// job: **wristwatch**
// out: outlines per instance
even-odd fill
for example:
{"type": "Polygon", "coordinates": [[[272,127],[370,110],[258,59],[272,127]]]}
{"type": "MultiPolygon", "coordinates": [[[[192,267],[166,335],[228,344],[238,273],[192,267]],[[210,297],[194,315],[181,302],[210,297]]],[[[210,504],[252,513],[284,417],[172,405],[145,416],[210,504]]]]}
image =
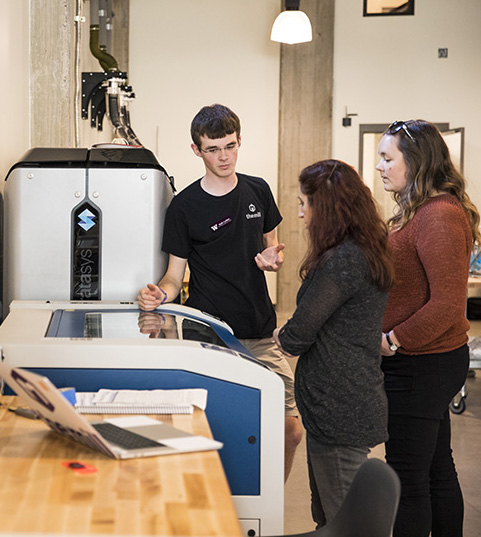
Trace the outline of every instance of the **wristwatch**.
{"type": "Polygon", "coordinates": [[[395,352],[398,350],[399,346],[394,343],[391,339],[388,332],[385,334],[387,342],[391,351],[395,352]]]}

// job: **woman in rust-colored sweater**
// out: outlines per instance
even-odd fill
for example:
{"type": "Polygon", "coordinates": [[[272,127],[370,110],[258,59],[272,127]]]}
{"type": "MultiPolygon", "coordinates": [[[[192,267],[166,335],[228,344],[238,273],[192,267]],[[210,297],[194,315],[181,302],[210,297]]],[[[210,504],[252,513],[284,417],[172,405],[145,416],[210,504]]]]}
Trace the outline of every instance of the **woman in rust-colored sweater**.
{"type": "Polygon", "coordinates": [[[432,537],[463,537],[463,498],[457,477],[450,444],[449,402],[464,384],[469,365],[468,326],[465,314],[468,271],[473,242],[479,239],[479,214],[466,193],[464,179],[454,167],[444,140],[434,125],[422,120],[393,123],[384,134],[379,145],[380,161],[376,168],[380,173],[386,191],[392,192],[397,205],[394,216],[389,220],[391,245],[395,267],[395,283],[389,294],[383,325],[382,363],[389,406],[388,439],[386,446],[386,460],[398,473],[402,484],[400,504],[393,533],[393,537],[428,537],[431,531],[432,537]]]}

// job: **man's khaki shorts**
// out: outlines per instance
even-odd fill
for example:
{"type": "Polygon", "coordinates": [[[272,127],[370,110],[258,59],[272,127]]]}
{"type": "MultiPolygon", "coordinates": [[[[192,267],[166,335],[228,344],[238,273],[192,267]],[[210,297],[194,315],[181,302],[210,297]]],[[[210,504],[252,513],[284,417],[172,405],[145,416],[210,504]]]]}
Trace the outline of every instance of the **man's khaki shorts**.
{"type": "Polygon", "coordinates": [[[285,387],[285,416],[291,416],[298,417],[299,415],[295,401],[294,390],[294,374],[286,358],[278,349],[272,338],[264,338],[262,339],[239,339],[240,343],[258,360],[280,376],[284,383],[285,387]]]}

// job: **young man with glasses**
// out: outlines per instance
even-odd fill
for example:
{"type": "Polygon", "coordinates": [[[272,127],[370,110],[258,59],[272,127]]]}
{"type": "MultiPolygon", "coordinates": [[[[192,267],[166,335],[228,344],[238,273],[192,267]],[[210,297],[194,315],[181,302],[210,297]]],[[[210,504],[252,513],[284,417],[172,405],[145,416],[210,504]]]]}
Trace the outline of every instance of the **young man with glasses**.
{"type": "Polygon", "coordinates": [[[236,172],[238,150],[241,144],[240,121],[236,114],[221,104],[203,107],[194,118],[191,125],[192,151],[204,161],[205,175],[187,187],[174,198],[166,213],[162,249],[170,255],[166,273],[158,285],[149,284],[138,293],[139,308],[149,311],[176,298],[181,290],[187,263],[190,269],[189,296],[186,304],[222,319],[231,326],[236,337],[259,361],[263,362],[281,376],[286,387],[286,421],[285,480],[290,472],[296,447],[301,440],[302,434],[294,398],[293,373],[286,359],[277,349],[271,336],[276,326],[276,315],[268,293],[264,271],[278,271],[282,265],[284,244],[278,243],[276,228],[282,219],[269,186],[263,179],[242,174],[236,172]]]}

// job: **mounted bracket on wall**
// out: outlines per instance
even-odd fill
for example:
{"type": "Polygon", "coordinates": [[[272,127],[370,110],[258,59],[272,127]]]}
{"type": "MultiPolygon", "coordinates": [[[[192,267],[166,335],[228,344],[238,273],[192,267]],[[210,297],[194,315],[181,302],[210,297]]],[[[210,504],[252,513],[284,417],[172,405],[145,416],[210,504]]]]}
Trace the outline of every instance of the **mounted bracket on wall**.
{"type": "Polygon", "coordinates": [[[348,113],[347,109],[347,105],[345,108],[345,115],[342,119],[342,123],[343,127],[350,127],[352,123],[351,117],[357,116],[359,114],[355,113],[348,113]]]}
{"type": "Polygon", "coordinates": [[[130,117],[128,104],[135,96],[131,86],[127,84],[127,73],[116,71],[107,72],[82,72],[82,119],[88,119],[90,105],[90,123],[92,128],[102,131],[104,114],[107,114],[117,135],[122,138],[130,145],[142,145],[132,128],[130,122],[130,117]]]}
{"type": "Polygon", "coordinates": [[[90,125],[99,131],[103,131],[103,119],[106,114],[111,123],[119,143],[136,146],[142,145],[131,126],[130,119],[129,104],[135,96],[127,80],[127,73],[119,71],[118,62],[110,53],[112,38],[112,22],[114,15],[112,8],[112,0],[90,0],[90,39],[89,44],[91,53],[99,62],[103,72],[83,72],[81,88],[81,119],[88,119],[90,110],[90,125]]]}
{"type": "Polygon", "coordinates": [[[127,81],[127,72],[112,71],[110,72],[82,72],[82,119],[88,119],[89,113],[89,102],[90,106],[91,128],[97,128],[100,132],[102,129],[103,117],[106,111],[105,97],[108,80],[113,78],[117,78],[121,80],[127,81]]]}

